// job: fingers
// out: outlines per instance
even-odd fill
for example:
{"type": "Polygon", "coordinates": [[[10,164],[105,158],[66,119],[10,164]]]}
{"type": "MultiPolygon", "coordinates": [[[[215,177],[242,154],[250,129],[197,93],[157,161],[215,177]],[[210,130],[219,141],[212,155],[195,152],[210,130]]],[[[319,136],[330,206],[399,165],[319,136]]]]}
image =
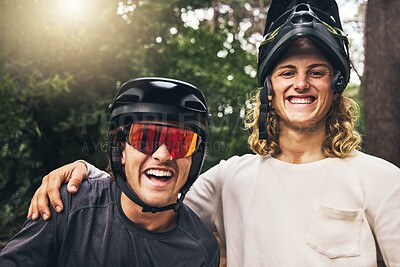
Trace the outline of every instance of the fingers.
{"type": "Polygon", "coordinates": [[[68,192],[73,194],[77,192],[79,189],[81,182],[83,181],[75,177],[74,178],[70,178],[72,179],[68,182],[67,188],[68,192]]]}
{"type": "Polygon", "coordinates": [[[70,193],[76,193],[78,190],[82,181],[87,177],[88,173],[86,164],[82,161],[77,161],[73,163],[65,165],[51,172],[42,179],[42,183],[35,193],[28,209],[28,218],[30,217],[36,221],[41,215],[45,221],[51,218],[51,212],[49,208],[49,199],[52,206],[57,212],[61,212],[64,208],[60,194],[60,189],[62,184],[69,181],[67,188],[70,193]]]}
{"type": "Polygon", "coordinates": [[[71,174],[71,178],[68,184],[67,188],[68,192],[72,193],[76,193],[78,191],[81,184],[83,180],[87,177],[88,173],[87,167],[85,163],[82,161],[77,161],[73,163],[74,167],[74,168],[71,174]]]}
{"type": "Polygon", "coordinates": [[[49,210],[48,204],[48,200],[46,191],[47,187],[48,180],[48,176],[46,176],[42,179],[42,183],[40,186],[36,191],[31,201],[31,203],[28,212],[28,217],[32,217],[32,220],[37,220],[41,215],[45,221],[46,220],[50,219],[51,215],[50,208],[49,210]]]}
{"type": "Polygon", "coordinates": [[[47,187],[46,194],[50,200],[50,202],[52,206],[57,212],[61,212],[63,209],[63,205],[60,194],[60,190],[61,186],[64,181],[65,180],[69,178],[67,174],[68,172],[69,171],[64,169],[69,165],[66,165],[49,173],[48,178],[48,183],[47,187]]]}
{"type": "Polygon", "coordinates": [[[28,210],[27,218],[33,217],[31,218],[35,221],[38,213],[37,202],[37,191],[36,191],[31,200],[28,210]]]}
{"type": "Polygon", "coordinates": [[[75,193],[78,191],[79,187],[82,182],[87,176],[88,171],[85,163],[81,161],[76,161],[76,162],[69,164],[63,166],[51,172],[48,176],[48,181],[47,192],[50,202],[53,207],[57,212],[61,212],[64,207],[60,195],[60,188],[63,183],[68,181],[67,189],[69,193],[75,193]]]}

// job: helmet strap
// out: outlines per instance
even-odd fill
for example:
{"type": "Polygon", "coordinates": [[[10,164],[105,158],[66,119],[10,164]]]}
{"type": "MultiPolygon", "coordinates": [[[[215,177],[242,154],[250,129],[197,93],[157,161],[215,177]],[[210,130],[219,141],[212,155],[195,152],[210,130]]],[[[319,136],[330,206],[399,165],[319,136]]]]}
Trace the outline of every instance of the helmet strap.
{"type": "Polygon", "coordinates": [[[185,186],[185,187],[181,189],[180,196],[177,200],[177,203],[172,205],[174,205],[173,211],[174,209],[174,212],[178,212],[182,206],[183,205],[183,201],[190,187],[191,186],[185,186]]]}
{"type": "Polygon", "coordinates": [[[259,140],[267,140],[268,138],[268,134],[266,122],[267,122],[267,115],[272,109],[272,92],[273,92],[271,83],[270,76],[268,76],[265,81],[264,86],[265,87],[261,88],[260,95],[260,109],[258,121],[259,133],[259,140]]]}

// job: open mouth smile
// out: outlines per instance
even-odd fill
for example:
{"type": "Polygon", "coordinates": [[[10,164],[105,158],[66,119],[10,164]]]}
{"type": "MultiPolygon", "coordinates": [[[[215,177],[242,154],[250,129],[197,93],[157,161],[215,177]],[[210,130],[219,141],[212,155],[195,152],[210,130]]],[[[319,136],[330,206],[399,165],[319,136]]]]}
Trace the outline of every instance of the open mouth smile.
{"type": "Polygon", "coordinates": [[[309,104],[313,103],[316,99],[316,98],[311,96],[305,97],[300,97],[290,96],[289,98],[288,96],[288,101],[292,104],[309,104]]]}
{"type": "Polygon", "coordinates": [[[163,182],[165,182],[171,179],[173,176],[174,175],[172,171],[168,170],[152,169],[148,169],[145,173],[147,177],[151,180],[155,180],[163,182]]]}

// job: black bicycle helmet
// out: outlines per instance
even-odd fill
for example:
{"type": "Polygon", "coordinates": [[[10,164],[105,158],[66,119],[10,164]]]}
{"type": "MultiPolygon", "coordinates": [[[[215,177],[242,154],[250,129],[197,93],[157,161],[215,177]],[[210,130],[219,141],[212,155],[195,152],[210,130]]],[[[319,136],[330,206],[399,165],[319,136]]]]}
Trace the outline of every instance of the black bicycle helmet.
{"type": "Polygon", "coordinates": [[[110,137],[109,155],[111,162],[111,166],[118,185],[127,196],[134,202],[142,207],[144,212],[157,212],[172,209],[178,211],[189,188],[197,178],[201,170],[204,160],[208,133],[209,115],[204,95],[199,89],[188,83],[173,79],[153,77],[144,77],[130,80],[122,85],[113,101],[109,106],[110,122],[109,133],[113,132],[118,126],[124,126],[136,121],[142,121],[171,122],[178,123],[180,127],[189,127],[199,135],[202,141],[197,149],[192,155],[192,162],[189,174],[188,180],[180,190],[180,196],[177,201],[177,203],[162,207],[156,207],[147,205],[127,186],[126,181],[125,170],[121,163],[121,151],[119,151],[118,145],[114,143],[113,137],[110,137]]]}
{"type": "MultiPolygon", "coordinates": [[[[348,40],[342,29],[337,6],[336,1],[330,1],[331,7],[327,10],[322,10],[312,5],[314,1],[291,1],[302,3],[295,5],[278,17],[275,21],[267,20],[264,36],[263,40],[259,47],[258,70],[258,82],[260,86],[264,86],[265,80],[270,73],[282,54],[291,43],[298,38],[305,37],[313,41],[325,54],[332,63],[334,67],[338,69],[343,77],[343,82],[339,90],[343,90],[349,81],[350,75],[350,65],[348,49],[348,40]]],[[[268,13],[268,17],[276,17],[276,14],[272,14],[273,11],[272,6],[268,13]]]]}
{"type": "Polygon", "coordinates": [[[308,38],[321,49],[337,71],[332,80],[332,87],[335,92],[342,93],[349,81],[350,77],[350,65],[348,49],[348,40],[342,29],[337,5],[334,0],[321,0],[317,1],[305,0],[290,1],[286,0],[274,0],[268,12],[263,41],[261,43],[259,48],[257,80],[260,86],[264,87],[261,91],[261,102],[259,122],[259,139],[267,139],[266,122],[267,113],[271,110],[271,104],[267,96],[272,96],[272,88],[268,77],[284,52],[296,39],[303,37],[308,38]]]}

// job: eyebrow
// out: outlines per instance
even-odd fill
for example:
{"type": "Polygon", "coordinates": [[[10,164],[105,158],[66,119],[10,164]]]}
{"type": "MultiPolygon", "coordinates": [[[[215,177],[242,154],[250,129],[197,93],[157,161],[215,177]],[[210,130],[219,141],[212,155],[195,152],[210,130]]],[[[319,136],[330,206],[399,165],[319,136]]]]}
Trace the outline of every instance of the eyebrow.
{"type": "Polygon", "coordinates": [[[331,68],[328,64],[322,63],[315,63],[317,64],[312,64],[307,67],[311,68],[320,67],[325,67],[329,69],[331,68]]]}
{"type": "MultiPolygon", "coordinates": [[[[330,66],[328,64],[322,63],[315,63],[317,64],[312,64],[306,67],[310,69],[318,67],[325,67],[329,69],[330,69],[330,66]]],[[[289,64],[281,66],[278,66],[277,70],[278,69],[282,69],[287,68],[292,69],[296,69],[296,66],[289,64]]]]}

